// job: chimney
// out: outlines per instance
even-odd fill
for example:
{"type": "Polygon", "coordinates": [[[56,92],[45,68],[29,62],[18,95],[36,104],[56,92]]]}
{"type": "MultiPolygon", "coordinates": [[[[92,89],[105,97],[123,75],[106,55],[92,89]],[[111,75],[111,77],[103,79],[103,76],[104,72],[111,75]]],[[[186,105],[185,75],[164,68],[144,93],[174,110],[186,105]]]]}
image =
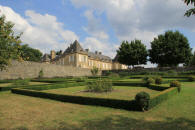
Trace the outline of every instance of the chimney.
{"type": "Polygon", "coordinates": [[[98,51],[95,51],[95,54],[98,54],[98,51]]]}
{"type": "Polygon", "coordinates": [[[103,52],[99,52],[99,55],[103,54],[101,53],[103,52]]]}
{"type": "Polygon", "coordinates": [[[89,52],[89,49],[85,49],[86,52],[89,52]]]}
{"type": "Polygon", "coordinates": [[[51,60],[53,60],[56,56],[56,52],[53,50],[51,50],[50,54],[51,56],[51,60]]]}

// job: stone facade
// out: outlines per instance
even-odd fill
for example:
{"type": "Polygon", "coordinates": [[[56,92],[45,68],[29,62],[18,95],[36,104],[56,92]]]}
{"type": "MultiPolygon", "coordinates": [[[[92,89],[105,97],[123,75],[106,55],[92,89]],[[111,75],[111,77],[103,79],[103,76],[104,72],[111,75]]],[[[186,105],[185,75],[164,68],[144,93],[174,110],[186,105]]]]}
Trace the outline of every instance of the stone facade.
{"type": "Polygon", "coordinates": [[[127,69],[127,66],[119,63],[117,61],[115,57],[115,60],[113,60],[109,57],[104,55],[100,52],[97,52],[97,51],[94,53],[89,51],[89,49],[85,49],[85,51],[78,42],[77,40],[67,48],[62,54],[55,57],[55,52],[53,51],[52,50],[50,56],[48,54],[45,54],[43,58],[44,58],[43,62],[48,62],[48,58],[51,57],[50,58],[50,63],[64,66],[69,65],[80,68],[84,68],[91,69],[94,67],[98,68],[100,70],[104,70],[127,69]],[[47,58],[45,58],[46,56],[47,58]]]}
{"type": "Polygon", "coordinates": [[[34,78],[38,77],[40,70],[43,70],[44,76],[45,77],[58,77],[75,76],[91,76],[91,72],[90,69],[87,69],[70,66],[63,66],[54,64],[42,63],[33,62],[23,61],[24,62],[13,61],[11,66],[7,67],[7,70],[1,71],[0,72],[0,79],[10,79],[27,78],[34,78]]]}

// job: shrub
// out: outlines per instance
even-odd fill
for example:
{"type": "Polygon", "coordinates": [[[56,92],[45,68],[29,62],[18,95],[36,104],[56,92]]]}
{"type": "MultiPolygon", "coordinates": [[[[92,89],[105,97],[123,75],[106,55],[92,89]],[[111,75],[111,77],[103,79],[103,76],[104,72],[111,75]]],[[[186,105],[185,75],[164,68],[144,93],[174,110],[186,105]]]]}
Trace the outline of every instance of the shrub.
{"type": "Polygon", "coordinates": [[[120,78],[119,74],[115,73],[111,73],[110,75],[109,73],[109,78],[113,78],[111,79],[116,78],[120,78]]]}
{"type": "Polygon", "coordinates": [[[167,70],[168,75],[177,75],[177,72],[173,70],[169,70],[168,72],[167,70]]]}
{"type": "Polygon", "coordinates": [[[86,87],[86,91],[91,92],[109,92],[113,90],[112,83],[112,81],[107,79],[99,79],[96,81],[92,82],[88,82],[87,86],[86,87]]]}
{"type": "Polygon", "coordinates": [[[162,84],[162,77],[156,77],[155,80],[155,84],[162,84]]]}
{"type": "Polygon", "coordinates": [[[23,79],[17,79],[19,80],[15,80],[13,83],[13,85],[17,87],[18,86],[29,85],[30,80],[29,79],[25,79],[21,80],[23,79]]]}
{"type": "Polygon", "coordinates": [[[39,72],[38,78],[43,78],[43,74],[44,75],[42,68],[39,72]]]}
{"type": "Polygon", "coordinates": [[[144,77],[143,80],[144,81],[146,85],[150,85],[155,82],[153,78],[151,77],[144,77]]]}
{"type": "Polygon", "coordinates": [[[140,92],[136,94],[135,99],[140,108],[144,111],[144,110],[148,110],[149,105],[150,95],[148,93],[144,92],[140,92]]]}
{"type": "Polygon", "coordinates": [[[86,82],[84,81],[88,78],[83,77],[79,77],[74,80],[77,82],[86,82]]]}
{"type": "Polygon", "coordinates": [[[99,70],[97,69],[99,68],[93,67],[93,69],[91,69],[91,72],[93,76],[96,76],[97,75],[99,70]]]}
{"type": "Polygon", "coordinates": [[[181,83],[180,82],[175,80],[176,81],[171,81],[170,83],[170,87],[177,87],[179,93],[181,90],[181,83]]]}
{"type": "Polygon", "coordinates": [[[191,82],[195,81],[195,76],[192,76],[192,75],[188,77],[188,80],[191,82]]]}

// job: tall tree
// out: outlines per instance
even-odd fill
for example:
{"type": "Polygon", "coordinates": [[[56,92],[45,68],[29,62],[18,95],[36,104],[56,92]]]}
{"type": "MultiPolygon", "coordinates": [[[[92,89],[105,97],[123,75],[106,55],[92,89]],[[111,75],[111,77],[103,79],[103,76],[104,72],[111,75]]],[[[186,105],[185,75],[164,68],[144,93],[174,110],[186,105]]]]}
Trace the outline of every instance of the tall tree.
{"type": "Polygon", "coordinates": [[[190,62],[190,66],[195,66],[195,51],[194,54],[190,62]]]}
{"type": "Polygon", "coordinates": [[[132,40],[130,44],[128,41],[123,41],[121,45],[117,51],[118,59],[119,62],[123,64],[135,66],[134,65],[146,64],[147,60],[148,53],[146,49],[146,46],[140,42],[142,41],[140,40],[134,40],[133,42],[132,40]]]}
{"type": "Polygon", "coordinates": [[[13,30],[14,24],[10,22],[8,22],[4,19],[6,19],[5,16],[0,16],[0,70],[2,70],[6,68],[6,66],[10,64],[10,60],[12,59],[16,59],[20,58],[20,52],[19,50],[21,41],[20,38],[21,34],[17,35],[15,34],[13,30]]]}
{"type": "Polygon", "coordinates": [[[172,32],[174,31],[168,31],[164,33],[166,34],[159,35],[158,38],[154,38],[154,39],[151,43],[151,48],[149,51],[150,61],[159,65],[160,66],[176,66],[181,63],[189,63],[190,60],[192,55],[190,46],[187,38],[182,34],[178,31],[172,32]]]}
{"type": "MultiPolygon", "coordinates": [[[[188,16],[195,15],[195,8],[190,8],[192,9],[187,10],[185,14],[185,16],[190,17],[188,16]]],[[[184,1],[187,5],[192,4],[190,5],[195,6],[195,0],[184,0],[184,1]]]]}
{"type": "Polygon", "coordinates": [[[20,49],[21,53],[22,60],[23,59],[27,61],[33,61],[37,62],[41,61],[42,53],[40,50],[29,47],[26,43],[25,45],[22,45],[20,49]]]}

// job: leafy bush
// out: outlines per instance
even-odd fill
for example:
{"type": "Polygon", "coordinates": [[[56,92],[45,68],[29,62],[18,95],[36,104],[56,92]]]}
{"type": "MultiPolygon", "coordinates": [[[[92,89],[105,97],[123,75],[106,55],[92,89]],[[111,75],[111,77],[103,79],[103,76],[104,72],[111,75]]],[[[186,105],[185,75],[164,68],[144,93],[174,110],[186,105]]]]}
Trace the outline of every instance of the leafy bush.
{"type": "Polygon", "coordinates": [[[97,75],[99,70],[98,69],[97,67],[93,67],[93,69],[91,69],[91,72],[93,76],[96,76],[97,75]]]}
{"type": "Polygon", "coordinates": [[[29,79],[25,79],[21,80],[23,79],[17,79],[19,80],[15,80],[13,83],[13,85],[17,87],[18,86],[29,85],[30,80],[29,79]]]}
{"type": "Polygon", "coordinates": [[[144,111],[144,110],[148,110],[149,105],[150,95],[148,93],[144,92],[140,92],[136,94],[135,99],[140,108],[144,111]]]}
{"type": "Polygon", "coordinates": [[[177,87],[179,93],[181,90],[181,83],[180,82],[175,80],[176,81],[171,81],[170,83],[170,87],[177,87]]]}
{"type": "Polygon", "coordinates": [[[195,76],[192,75],[188,77],[188,80],[191,82],[195,81],[195,76]]]}
{"type": "Polygon", "coordinates": [[[145,83],[145,84],[149,86],[150,85],[154,83],[155,82],[153,78],[151,77],[144,77],[143,80],[145,83]]]}
{"type": "Polygon", "coordinates": [[[111,73],[110,75],[109,73],[109,78],[113,78],[112,79],[116,78],[120,78],[119,74],[115,73],[111,73]]]}
{"type": "Polygon", "coordinates": [[[39,72],[38,78],[43,78],[43,74],[44,75],[42,68],[39,72]]]}
{"type": "Polygon", "coordinates": [[[177,72],[173,70],[169,70],[168,72],[167,70],[168,75],[177,75],[177,72]]]}
{"type": "Polygon", "coordinates": [[[156,77],[155,80],[155,84],[162,84],[162,77],[156,77]]]}
{"type": "Polygon", "coordinates": [[[88,82],[88,83],[86,87],[86,91],[91,92],[109,92],[113,90],[112,83],[112,81],[108,79],[99,79],[93,82],[88,82]]]}
{"type": "Polygon", "coordinates": [[[79,77],[74,80],[77,82],[86,82],[84,81],[88,78],[86,77],[79,77]]]}

